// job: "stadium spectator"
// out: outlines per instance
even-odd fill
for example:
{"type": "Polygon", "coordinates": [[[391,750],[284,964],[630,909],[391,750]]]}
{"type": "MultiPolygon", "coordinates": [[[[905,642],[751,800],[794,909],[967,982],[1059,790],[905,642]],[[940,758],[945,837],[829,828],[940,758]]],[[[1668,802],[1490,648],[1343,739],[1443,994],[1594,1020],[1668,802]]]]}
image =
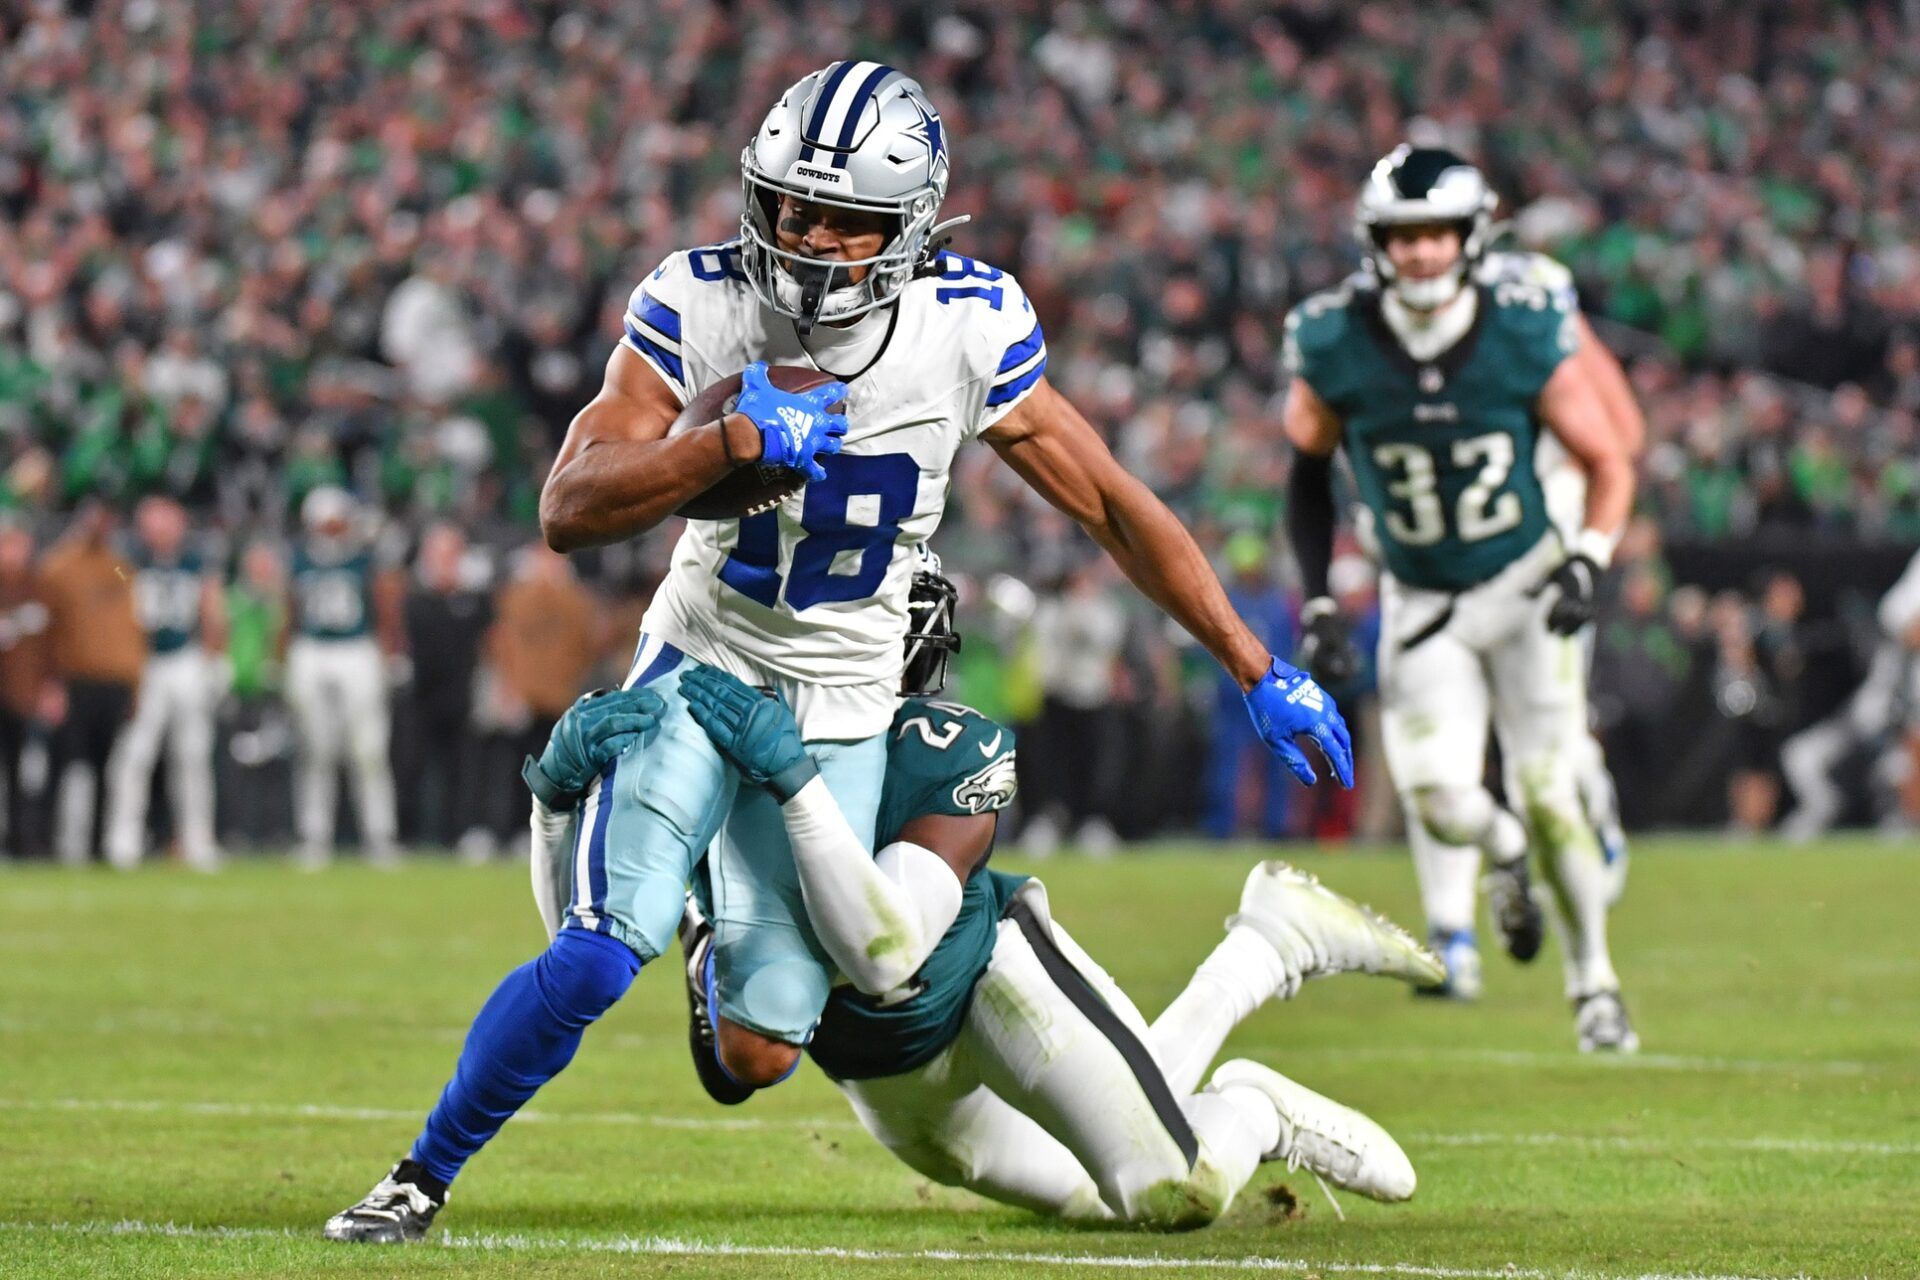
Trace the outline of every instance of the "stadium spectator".
{"type": "Polygon", "coordinates": [[[484,568],[471,561],[466,537],[452,524],[438,522],[427,529],[420,542],[416,569],[405,600],[405,632],[411,664],[396,748],[402,838],[418,843],[449,847],[474,825],[473,797],[483,794],[478,772],[472,719],[474,686],[482,648],[493,620],[493,603],[484,589],[484,568]]]}
{"type": "Polygon", "coordinates": [[[64,861],[81,862],[99,855],[104,831],[108,766],[117,738],[130,712],[146,655],[145,639],[135,611],[132,568],[111,545],[115,517],[104,501],[90,500],[83,504],[67,534],[48,551],[40,570],[52,613],[52,646],[65,692],[65,712],[55,736],[50,772],[59,818],[55,845],[64,861]]]}
{"type": "Polygon", "coordinates": [[[511,579],[499,590],[495,605],[496,618],[487,640],[487,654],[495,675],[499,708],[486,790],[494,837],[503,844],[523,839],[530,804],[525,787],[516,784],[523,756],[539,753],[556,720],[578,696],[598,658],[601,640],[595,601],[578,580],[568,559],[535,540],[519,550],[511,579]]]}
{"type": "Polygon", "coordinates": [[[238,575],[226,593],[228,652],[231,668],[230,696],[224,715],[226,748],[221,762],[235,772],[219,789],[224,831],[257,848],[291,835],[291,782],[292,730],[281,695],[284,673],[279,657],[286,647],[287,585],[283,561],[273,544],[263,539],[248,545],[241,557],[238,575]]]}
{"type": "Polygon", "coordinates": [[[13,857],[37,857],[46,854],[49,825],[46,778],[33,778],[25,767],[30,742],[38,738],[44,766],[45,732],[63,719],[65,698],[51,641],[51,611],[35,564],[33,534],[15,519],[0,519],[0,781],[6,788],[6,835],[0,849],[13,857]]]}
{"type": "Polygon", "coordinates": [[[1082,851],[1097,855],[1110,852],[1117,841],[1108,817],[1113,811],[1112,789],[1125,756],[1113,721],[1126,634],[1126,614],[1113,594],[1107,561],[1087,559],[1069,571],[1062,592],[1042,598],[1031,622],[1037,667],[1043,697],[1039,719],[1019,760],[1032,774],[1032,791],[1021,785],[1032,815],[1022,836],[1023,846],[1037,854],[1051,852],[1064,831],[1082,851]]]}

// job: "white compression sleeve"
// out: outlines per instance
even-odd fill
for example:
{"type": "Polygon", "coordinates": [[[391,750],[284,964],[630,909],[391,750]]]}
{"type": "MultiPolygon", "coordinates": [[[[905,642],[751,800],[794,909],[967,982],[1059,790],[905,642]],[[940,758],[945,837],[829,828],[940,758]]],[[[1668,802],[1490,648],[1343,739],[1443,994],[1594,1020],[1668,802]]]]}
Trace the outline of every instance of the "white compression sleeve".
{"type": "Polygon", "coordinates": [[[906,982],[921,966],[958,913],[962,895],[959,879],[937,854],[909,842],[897,842],[873,856],[854,833],[822,779],[816,776],[782,806],[798,877],[811,922],[825,950],[848,980],[863,993],[881,996],[906,982]]]}
{"type": "Polygon", "coordinates": [[[564,863],[568,835],[573,819],[572,811],[551,812],[537,797],[532,801],[530,870],[534,900],[550,940],[558,933],[566,904],[561,889],[561,868],[564,863]]]}

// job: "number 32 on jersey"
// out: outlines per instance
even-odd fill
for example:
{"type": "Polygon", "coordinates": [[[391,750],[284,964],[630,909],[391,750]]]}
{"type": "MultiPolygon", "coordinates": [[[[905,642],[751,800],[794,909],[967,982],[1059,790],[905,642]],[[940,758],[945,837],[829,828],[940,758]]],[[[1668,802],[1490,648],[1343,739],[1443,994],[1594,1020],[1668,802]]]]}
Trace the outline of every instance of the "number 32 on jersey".
{"type": "MultiPolygon", "coordinates": [[[[1462,542],[1479,542],[1513,528],[1523,520],[1524,510],[1520,497],[1505,487],[1515,461],[1514,439],[1502,431],[1453,441],[1446,458],[1452,471],[1472,473],[1473,478],[1459,493],[1453,512],[1453,531],[1462,542]]],[[[1384,522],[1389,535],[1405,546],[1431,546],[1443,540],[1450,531],[1440,489],[1440,469],[1434,452],[1417,443],[1383,443],[1373,449],[1373,461],[1385,474],[1398,476],[1387,483],[1387,492],[1401,507],[1386,513],[1384,522]]]]}

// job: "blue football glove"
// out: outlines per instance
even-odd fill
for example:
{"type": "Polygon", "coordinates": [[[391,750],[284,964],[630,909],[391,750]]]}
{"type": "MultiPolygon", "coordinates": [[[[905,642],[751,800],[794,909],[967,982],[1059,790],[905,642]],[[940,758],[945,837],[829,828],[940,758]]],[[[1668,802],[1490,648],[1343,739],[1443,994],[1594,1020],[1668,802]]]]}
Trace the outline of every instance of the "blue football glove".
{"type": "Polygon", "coordinates": [[[1293,739],[1304,734],[1322,750],[1343,788],[1353,786],[1353,764],[1350,734],[1334,701],[1310,676],[1275,657],[1267,674],[1244,698],[1259,736],[1305,785],[1316,782],[1316,771],[1293,739]]]}
{"type": "Polygon", "coordinates": [[[680,688],[693,718],[749,782],[765,787],[783,804],[819,773],[804,745],[793,713],[783,698],[751,687],[732,675],[708,665],[696,665],[681,676],[680,688]]]}
{"type": "Polygon", "coordinates": [[[530,789],[550,811],[568,808],[587,790],[609,762],[637,743],[644,743],[656,731],[665,703],[659,694],[645,688],[594,691],[582,696],[560,717],[539,760],[527,756],[521,773],[530,789]]]}
{"type": "Polygon", "coordinates": [[[816,459],[839,452],[848,425],[843,413],[829,412],[829,406],[845,403],[849,387],[838,380],[798,393],[779,390],[768,381],[766,361],[755,361],[742,372],[742,388],[733,410],[749,418],[762,434],[761,465],[804,471],[812,481],[824,480],[826,472],[816,459]]]}

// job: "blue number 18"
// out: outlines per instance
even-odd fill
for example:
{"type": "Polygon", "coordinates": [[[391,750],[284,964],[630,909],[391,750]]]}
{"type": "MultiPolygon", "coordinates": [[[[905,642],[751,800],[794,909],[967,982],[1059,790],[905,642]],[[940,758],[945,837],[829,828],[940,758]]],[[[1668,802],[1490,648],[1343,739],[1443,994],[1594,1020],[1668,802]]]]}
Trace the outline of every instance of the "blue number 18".
{"type": "MultiPolygon", "coordinates": [[[[823,603],[871,598],[884,578],[902,522],[914,512],[920,472],[918,463],[908,454],[868,455],[839,454],[825,460],[826,478],[808,484],[800,521],[805,534],[796,544],[784,587],[787,607],[796,612],[823,603]]],[[[723,582],[759,604],[772,609],[780,598],[783,584],[778,567],[778,512],[772,511],[741,519],[737,544],[718,574],[723,582]]]]}

